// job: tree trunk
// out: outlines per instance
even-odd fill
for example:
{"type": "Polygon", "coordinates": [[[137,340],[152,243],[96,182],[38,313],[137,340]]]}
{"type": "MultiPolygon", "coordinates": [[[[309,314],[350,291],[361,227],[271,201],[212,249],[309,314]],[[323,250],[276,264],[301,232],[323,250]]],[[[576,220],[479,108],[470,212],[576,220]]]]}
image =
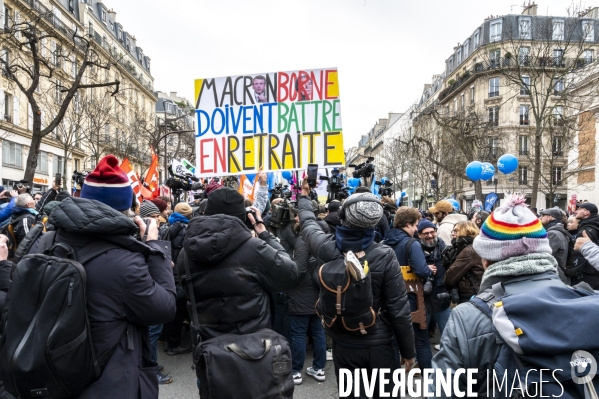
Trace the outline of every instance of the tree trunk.
{"type": "Polygon", "coordinates": [[[39,155],[42,138],[41,130],[41,115],[40,111],[38,107],[32,105],[33,120],[33,124],[32,128],[33,132],[29,151],[26,163],[26,166],[24,174],[24,179],[32,183],[37,166],[38,156],[39,155]]]}
{"type": "Polygon", "coordinates": [[[482,184],[481,180],[478,180],[474,182],[475,194],[475,198],[481,201],[481,202],[485,202],[484,201],[482,190],[482,184]]]}
{"type": "Polygon", "coordinates": [[[535,137],[534,152],[535,150],[534,159],[534,163],[533,180],[531,198],[531,207],[537,207],[537,196],[538,192],[541,169],[541,156],[542,134],[541,121],[537,121],[537,125],[535,137]]]}

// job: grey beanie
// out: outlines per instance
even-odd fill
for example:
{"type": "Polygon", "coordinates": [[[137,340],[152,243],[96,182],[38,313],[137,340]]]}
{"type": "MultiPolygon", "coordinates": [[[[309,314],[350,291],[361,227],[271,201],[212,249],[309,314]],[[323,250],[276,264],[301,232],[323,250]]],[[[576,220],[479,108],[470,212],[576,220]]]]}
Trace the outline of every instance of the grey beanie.
{"type": "MultiPolygon", "coordinates": [[[[383,208],[380,203],[369,201],[359,201],[348,206],[342,205],[341,209],[344,209],[345,215],[345,219],[342,220],[342,225],[347,227],[368,228],[374,228],[380,220],[383,214],[383,208]]],[[[346,202],[352,199],[360,197],[361,198],[372,198],[378,200],[378,199],[373,193],[355,193],[347,198],[346,202]]]]}
{"type": "Polygon", "coordinates": [[[141,205],[140,208],[140,216],[143,217],[149,217],[153,215],[160,214],[160,211],[156,205],[150,201],[144,200],[141,205]]]}

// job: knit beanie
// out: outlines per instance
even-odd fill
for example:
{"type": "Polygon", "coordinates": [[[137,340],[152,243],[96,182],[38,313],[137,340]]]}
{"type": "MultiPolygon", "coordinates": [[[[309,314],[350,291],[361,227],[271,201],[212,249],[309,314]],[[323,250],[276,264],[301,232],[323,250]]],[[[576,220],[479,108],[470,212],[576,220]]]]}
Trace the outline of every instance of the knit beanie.
{"type": "Polygon", "coordinates": [[[155,199],[148,200],[151,202],[158,208],[160,213],[164,212],[167,209],[168,205],[166,202],[159,198],[155,198],[155,199]]]}
{"type": "Polygon", "coordinates": [[[159,208],[150,201],[148,200],[144,200],[141,205],[140,207],[140,211],[139,213],[141,217],[149,217],[158,214],[160,214],[159,208]]]}
{"type": "Polygon", "coordinates": [[[206,215],[227,214],[225,215],[237,216],[244,220],[245,220],[245,214],[244,197],[234,189],[227,187],[222,187],[212,192],[208,198],[207,204],[204,213],[206,215]]]}
{"type": "Polygon", "coordinates": [[[327,208],[330,213],[337,212],[339,209],[341,205],[341,202],[337,200],[334,200],[329,203],[327,208]]]}
{"type": "Polygon", "coordinates": [[[179,202],[175,207],[173,212],[178,213],[184,216],[190,220],[193,212],[191,206],[184,202],[179,202]]]}
{"type": "Polygon", "coordinates": [[[424,229],[428,228],[432,228],[436,231],[437,229],[435,225],[427,219],[424,218],[419,222],[418,227],[418,233],[421,233],[424,229]]]}
{"type": "Polygon", "coordinates": [[[86,176],[81,192],[80,198],[93,199],[103,203],[119,211],[124,211],[131,207],[133,192],[127,174],[120,168],[118,159],[112,155],[108,155],[100,160],[94,171],[86,176]]]}
{"type": "Polygon", "coordinates": [[[473,247],[479,256],[490,261],[500,261],[509,258],[534,253],[545,253],[552,254],[552,250],[549,244],[546,231],[540,221],[525,203],[525,197],[515,195],[507,198],[507,204],[497,209],[486,219],[481,228],[480,233],[474,240],[473,247]]]}
{"type": "Polygon", "coordinates": [[[204,194],[206,198],[213,192],[218,189],[222,187],[224,187],[219,183],[215,182],[211,182],[211,183],[207,185],[204,191],[204,194]]]}
{"type": "MultiPolygon", "coordinates": [[[[383,214],[383,207],[379,202],[365,201],[359,201],[349,205],[349,206],[342,205],[341,209],[344,209],[345,217],[342,221],[342,225],[347,227],[368,228],[374,228],[380,220],[383,214]]],[[[355,193],[348,197],[346,201],[357,198],[372,198],[378,201],[378,199],[373,193],[355,193]]]]}

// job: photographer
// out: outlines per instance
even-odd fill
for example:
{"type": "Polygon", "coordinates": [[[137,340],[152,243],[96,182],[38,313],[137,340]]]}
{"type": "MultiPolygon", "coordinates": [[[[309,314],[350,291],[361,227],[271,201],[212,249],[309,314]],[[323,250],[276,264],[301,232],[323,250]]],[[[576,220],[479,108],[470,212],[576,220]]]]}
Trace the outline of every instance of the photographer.
{"type": "Polygon", "coordinates": [[[195,294],[196,304],[200,321],[199,331],[203,340],[227,334],[248,334],[271,326],[271,319],[268,292],[286,291],[296,285],[299,277],[297,265],[286,252],[274,236],[268,233],[262,221],[261,212],[256,208],[252,208],[255,215],[246,212],[243,196],[231,188],[223,187],[212,192],[208,198],[204,215],[195,216],[190,222],[177,263],[179,275],[185,276],[185,260],[188,260],[191,273],[191,284],[195,294]],[[253,238],[248,227],[252,227],[259,238],[253,238]]]}
{"type": "Polygon", "coordinates": [[[57,196],[61,189],[61,185],[56,185],[56,181],[52,180],[52,188],[43,193],[42,197],[37,203],[36,201],[35,207],[38,212],[43,208],[46,203],[53,201],[55,201],[57,196]]]}
{"type": "Polygon", "coordinates": [[[5,201],[6,205],[0,210],[0,225],[4,226],[8,221],[12,212],[12,209],[15,205],[16,198],[19,193],[15,190],[9,191],[4,189],[0,194],[0,200],[5,201]]]}

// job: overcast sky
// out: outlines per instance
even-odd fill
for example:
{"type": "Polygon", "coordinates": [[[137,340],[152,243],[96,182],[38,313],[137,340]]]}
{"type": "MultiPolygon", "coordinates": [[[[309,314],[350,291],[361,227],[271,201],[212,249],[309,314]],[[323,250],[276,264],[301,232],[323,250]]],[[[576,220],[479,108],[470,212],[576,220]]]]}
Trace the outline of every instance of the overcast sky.
{"type": "MultiPolygon", "coordinates": [[[[356,145],[361,135],[367,133],[379,118],[385,118],[389,112],[403,112],[420,97],[424,84],[430,83],[433,75],[443,72],[444,61],[453,51],[453,47],[462,42],[490,15],[520,14],[523,0],[452,0],[169,0],[105,0],[103,4],[116,10],[118,20],[128,32],[136,36],[138,44],[151,59],[155,90],[167,92],[176,91],[193,102],[194,79],[257,73],[328,67],[338,67],[345,148],[356,145]]],[[[544,0],[539,3],[539,15],[565,15],[570,1],[544,0]]]]}

